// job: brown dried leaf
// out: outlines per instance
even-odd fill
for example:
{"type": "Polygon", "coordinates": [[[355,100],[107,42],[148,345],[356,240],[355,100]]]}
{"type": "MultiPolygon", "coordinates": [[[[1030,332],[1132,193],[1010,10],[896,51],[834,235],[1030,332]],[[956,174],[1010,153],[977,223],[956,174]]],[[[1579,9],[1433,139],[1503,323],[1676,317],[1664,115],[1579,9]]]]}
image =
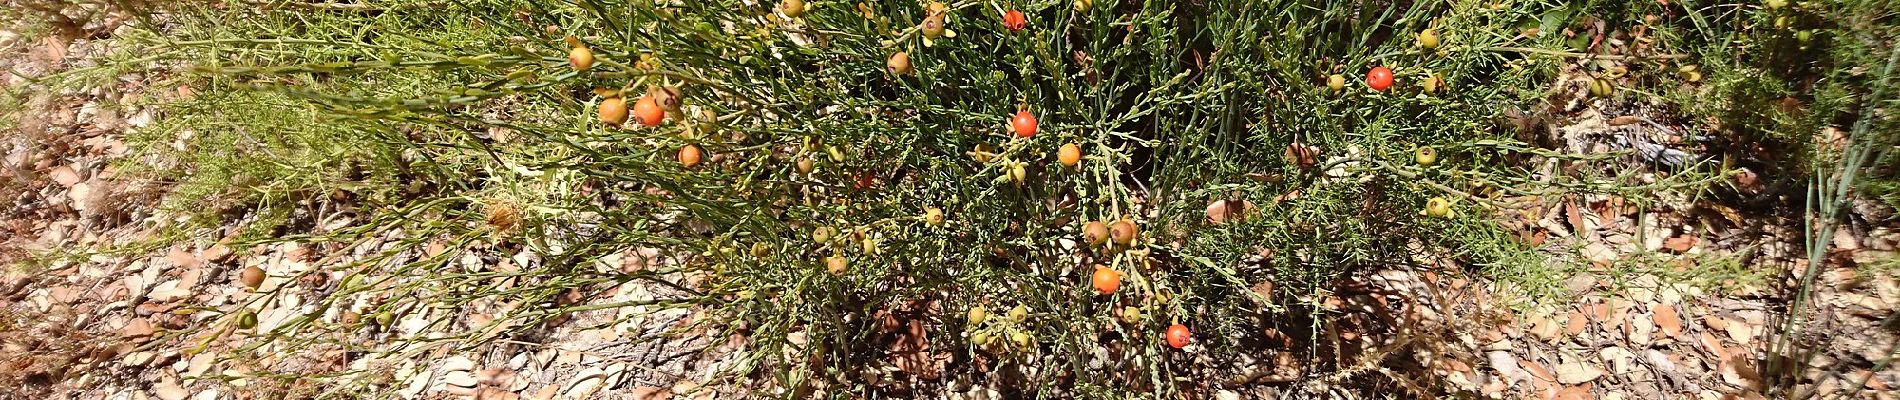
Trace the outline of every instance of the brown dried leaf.
{"type": "Polygon", "coordinates": [[[518,394],[494,387],[481,387],[474,392],[474,400],[517,400],[521,397],[518,394]]]}
{"type": "Polygon", "coordinates": [[[1272,201],[1273,204],[1277,204],[1286,201],[1297,200],[1301,195],[1301,191],[1296,189],[1275,197],[1272,201]]]}
{"type": "Polygon", "coordinates": [[[1750,390],[1759,390],[1761,377],[1753,365],[1753,361],[1742,354],[1735,354],[1721,360],[1718,368],[1724,382],[1737,387],[1750,390]]]}
{"type": "Polygon", "coordinates": [[[1698,338],[1703,347],[1718,359],[1725,359],[1729,355],[1727,350],[1715,336],[1709,332],[1705,331],[1699,333],[1698,338]]]}
{"type": "Polygon", "coordinates": [[[1602,376],[1604,372],[1602,369],[1588,363],[1580,361],[1575,361],[1561,364],[1556,369],[1555,373],[1557,380],[1561,383],[1568,385],[1587,383],[1596,379],[1602,376]]]}
{"type": "Polygon", "coordinates": [[[1729,325],[1733,322],[1725,318],[1714,315],[1708,315],[1704,317],[1704,323],[1710,328],[1716,330],[1726,330],[1729,325]]]}
{"type": "Polygon", "coordinates": [[[1575,337],[1586,330],[1588,326],[1588,319],[1583,311],[1579,310],[1570,312],[1565,330],[1567,336],[1575,337]]]}
{"type": "Polygon", "coordinates": [[[202,265],[202,261],[195,255],[189,252],[178,249],[172,249],[166,257],[167,261],[177,268],[190,269],[195,269],[202,265]]]}
{"type": "Polygon", "coordinates": [[[674,394],[670,389],[650,386],[643,386],[634,389],[629,393],[633,399],[640,400],[667,400],[672,398],[674,394]]]}
{"type": "Polygon", "coordinates": [[[1580,236],[1585,235],[1582,231],[1584,224],[1581,208],[1577,201],[1571,200],[1565,202],[1563,206],[1565,210],[1566,221],[1573,233],[1580,236]]]}
{"type": "Polygon", "coordinates": [[[1556,377],[1548,370],[1542,366],[1529,360],[1521,359],[1518,362],[1520,368],[1535,378],[1533,383],[1537,386],[1541,387],[1553,384],[1557,382],[1556,377]]]}
{"type": "Polygon", "coordinates": [[[1654,312],[1654,320],[1656,324],[1667,337],[1672,338],[1678,338],[1682,332],[1682,322],[1678,313],[1675,307],[1671,305],[1660,305],[1652,308],[1654,312]]]}
{"type": "Polygon", "coordinates": [[[1697,242],[1696,236],[1684,235],[1669,238],[1664,241],[1663,247],[1676,253],[1683,253],[1694,247],[1697,242]]]}
{"type": "Polygon", "coordinates": [[[1594,384],[1591,382],[1586,382],[1580,385],[1566,387],[1562,390],[1557,392],[1552,400],[1592,400],[1597,398],[1592,392],[1594,384]]]}
{"type": "Polygon", "coordinates": [[[59,165],[48,172],[48,176],[55,182],[64,187],[71,187],[82,181],[79,174],[69,165],[59,165]]]}
{"type": "Polygon", "coordinates": [[[121,336],[127,338],[143,338],[150,337],[155,331],[154,325],[145,318],[137,318],[128,322],[121,330],[121,336]]]}

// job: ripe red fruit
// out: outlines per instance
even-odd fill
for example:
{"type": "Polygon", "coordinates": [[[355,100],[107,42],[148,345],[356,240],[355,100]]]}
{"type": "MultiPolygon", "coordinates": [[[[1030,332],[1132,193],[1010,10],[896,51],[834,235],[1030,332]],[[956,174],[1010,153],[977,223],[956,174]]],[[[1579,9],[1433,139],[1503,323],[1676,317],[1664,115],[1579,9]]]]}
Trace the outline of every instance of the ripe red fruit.
{"type": "Polygon", "coordinates": [[[646,126],[657,126],[664,120],[665,112],[653,97],[654,96],[644,96],[633,106],[633,113],[640,123],[646,126]]]}
{"type": "Polygon", "coordinates": [[[1100,294],[1106,295],[1112,294],[1118,289],[1121,282],[1121,273],[1113,269],[1098,265],[1095,269],[1092,278],[1092,287],[1100,294]]]}
{"type": "Polygon", "coordinates": [[[1394,77],[1393,72],[1389,69],[1382,66],[1371,68],[1367,75],[1367,84],[1373,89],[1377,91],[1384,91],[1388,89],[1392,86],[1394,77]]]}
{"type": "Polygon", "coordinates": [[[1188,328],[1183,325],[1177,323],[1168,328],[1165,335],[1166,340],[1170,346],[1178,349],[1187,346],[1192,340],[1192,335],[1188,328]]]}
{"type": "Polygon", "coordinates": [[[1021,11],[1012,9],[1006,12],[1003,17],[1003,25],[1011,31],[1021,31],[1025,29],[1027,21],[1025,15],[1021,11]]]}
{"type": "Polygon", "coordinates": [[[1011,121],[1012,128],[1018,137],[1026,138],[1031,137],[1036,133],[1038,123],[1036,117],[1026,109],[1015,114],[1011,121]]]}

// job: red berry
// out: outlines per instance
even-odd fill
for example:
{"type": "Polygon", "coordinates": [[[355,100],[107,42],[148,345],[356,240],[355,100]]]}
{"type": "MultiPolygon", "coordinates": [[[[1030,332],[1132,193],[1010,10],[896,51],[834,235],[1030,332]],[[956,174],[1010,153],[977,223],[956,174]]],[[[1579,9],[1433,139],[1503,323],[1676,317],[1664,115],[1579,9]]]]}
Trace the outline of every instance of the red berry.
{"type": "Polygon", "coordinates": [[[1027,21],[1025,16],[1021,11],[1012,9],[1006,12],[1003,17],[1003,25],[1011,31],[1021,31],[1025,29],[1027,21]]]}
{"type": "Polygon", "coordinates": [[[1367,75],[1367,83],[1373,90],[1380,91],[1384,91],[1388,89],[1392,86],[1394,77],[1391,70],[1382,66],[1371,68],[1367,75]]]}
{"type": "Polygon", "coordinates": [[[1165,336],[1168,343],[1171,347],[1178,348],[1184,347],[1190,343],[1192,339],[1192,335],[1188,328],[1183,325],[1177,323],[1168,328],[1165,336]]]}
{"type": "Polygon", "coordinates": [[[1012,128],[1018,137],[1026,138],[1031,137],[1036,133],[1038,123],[1036,117],[1027,110],[1023,110],[1015,114],[1011,121],[1012,128]]]}

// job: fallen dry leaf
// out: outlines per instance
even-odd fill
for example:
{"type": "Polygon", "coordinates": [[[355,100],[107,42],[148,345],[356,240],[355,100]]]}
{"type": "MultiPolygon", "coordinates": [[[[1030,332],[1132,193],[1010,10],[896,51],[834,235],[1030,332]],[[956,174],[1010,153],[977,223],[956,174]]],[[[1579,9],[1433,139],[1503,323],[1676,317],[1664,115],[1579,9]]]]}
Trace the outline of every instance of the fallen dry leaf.
{"type": "Polygon", "coordinates": [[[1580,361],[1576,361],[1558,365],[1555,372],[1558,382],[1567,385],[1575,385],[1592,381],[1602,376],[1604,371],[1601,369],[1587,363],[1580,361]]]}
{"type": "Polygon", "coordinates": [[[1627,341],[1638,346],[1648,346],[1652,341],[1652,335],[1656,330],[1652,316],[1648,313],[1629,313],[1627,341]]]}
{"type": "Polygon", "coordinates": [[[150,337],[155,331],[154,327],[151,322],[144,318],[137,318],[128,322],[121,330],[121,336],[127,338],[143,338],[150,337]]]}
{"type": "Polygon", "coordinates": [[[531,398],[538,400],[551,400],[559,394],[560,386],[550,384],[537,391],[535,395],[531,398]]]}
{"type": "Polygon", "coordinates": [[[1594,384],[1587,382],[1581,385],[1569,386],[1558,392],[1552,399],[1555,400],[1594,400],[1596,398],[1592,391],[1594,384]]]}
{"type": "Polygon", "coordinates": [[[1724,382],[1737,387],[1749,390],[1759,390],[1761,377],[1755,369],[1751,360],[1741,354],[1735,354],[1720,361],[1719,370],[1724,382]]]}
{"type": "Polygon", "coordinates": [[[1542,366],[1532,361],[1520,359],[1518,362],[1520,368],[1529,374],[1533,379],[1535,385],[1541,387],[1556,383],[1557,379],[1551,372],[1542,366]]]}
{"type": "Polygon", "coordinates": [[[643,386],[631,390],[630,394],[632,399],[641,400],[667,400],[672,398],[674,394],[670,389],[650,386],[643,386]]]}
{"type": "Polygon", "coordinates": [[[481,387],[474,392],[474,400],[516,400],[520,398],[518,394],[500,389],[495,387],[481,387]]]}
{"type": "Polygon", "coordinates": [[[1754,326],[1746,323],[1736,322],[1728,323],[1725,330],[1728,334],[1730,339],[1735,342],[1744,344],[1752,342],[1756,332],[1754,326]]]}
{"type": "Polygon", "coordinates": [[[1565,201],[1563,205],[1565,210],[1566,220],[1575,235],[1582,236],[1586,234],[1583,230],[1584,225],[1583,216],[1581,213],[1581,208],[1575,200],[1565,201]]]}
{"type": "Polygon", "coordinates": [[[1696,237],[1688,235],[1682,235],[1669,238],[1664,241],[1663,247],[1676,253],[1683,253],[1694,247],[1697,242],[1696,237]]]}
{"type": "Polygon", "coordinates": [[[1513,384],[1523,380],[1531,379],[1530,374],[1525,371],[1519,366],[1520,362],[1512,355],[1506,351],[1491,351],[1487,353],[1487,360],[1492,367],[1499,373],[1499,377],[1503,380],[1513,384]]]}
{"type": "Polygon", "coordinates": [[[1728,358],[1728,354],[1727,350],[1714,335],[1709,332],[1706,331],[1698,333],[1698,337],[1703,347],[1718,359],[1728,358]]]}
{"type": "Polygon", "coordinates": [[[71,187],[82,181],[79,174],[69,165],[61,165],[52,169],[48,174],[55,182],[65,187],[71,187]]]}
{"type": "Polygon", "coordinates": [[[1581,310],[1576,310],[1569,314],[1565,330],[1567,336],[1576,337],[1588,327],[1588,319],[1585,313],[1581,310]]]}
{"type": "Polygon", "coordinates": [[[202,265],[202,261],[194,254],[180,249],[172,249],[166,257],[167,261],[176,267],[186,269],[195,269],[202,265]]]}
{"type": "Polygon", "coordinates": [[[1610,366],[1610,372],[1620,376],[1626,375],[1630,373],[1633,365],[1632,362],[1637,355],[1621,347],[1606,347],[1598,351],[1599,359],[1610,366]]]}
{"type": "Polygon", "coordinates": [[[1682,332],[1681,319],[1675,307],[1671,305],[1660,305],[1652,308],[1654,313],[1654,322],[1668,338],[1677,338],[1682,332]]]}
{"type": "Polygon", "coordinates": [[[183,400],[191,394],[173,379],[167,376],[153,386],[153,395],[162,400],[183,400]]]}
{"type": "Polygon", "coordinates": [[[1710,328],[1716,330],[1726,330],[1731,321],[1719,316],[1713,315],[1708,315],[1704,317],[1704,324],[1710,328]]]}
{"type": "Polygon", "coordinates": [[[1563,325],[1555,318],[1549,315],[1539,313],[1527,316],[1531,320],[1532,324],[1531,334],[1546,342],[1554,340],[1558,338],[1558,334],[1563,331],[1563,325]]]}

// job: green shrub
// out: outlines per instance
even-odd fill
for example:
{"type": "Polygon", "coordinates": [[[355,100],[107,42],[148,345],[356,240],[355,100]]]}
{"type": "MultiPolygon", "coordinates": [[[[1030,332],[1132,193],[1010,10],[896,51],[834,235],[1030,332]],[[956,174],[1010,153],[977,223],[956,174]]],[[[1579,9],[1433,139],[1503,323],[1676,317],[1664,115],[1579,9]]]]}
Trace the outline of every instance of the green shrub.
{"type": "MultiPolygon", "coordinates": [[[[1865,51],[1840,44],[1835,64],[1788,66],[1776,63],[1815,56],[1835,31],[1825,5],[1802,5],[1799,21],[1830,33],[1798,43],[1752,27],[1773,14],[1626,2],[1456,2],[1250,1],[1031,3],[951,2],[945,26],[956,35],[924,39],[927,5],[907,2],[814,2],[795,18],[776,6],[731,1],[391,1],[364,10],[272,11],[216,2],[179,7],[166,35],[149,38],[169,59],[194,67],[169,81],[201,89],[202,95],[167,106],[168,122],[134,139],[146,151],[162,153],[188,131],[182,166],[152,172],[178,177],[180,205],[261,206],[283,229],[275,240],[338,241],[400,229],[408,235],[392,253],[440,240],[534,252],[545,260],[514,289],[498,291],[485,284],[492,274],[436,269],[447,255],[394,266],[379,258],[339,268],[450,308],[500,296],[544,306],[503,316],[523,323],[460,338],[463,345],[527,330],[580,307],[555,300],[572,289],[592,295],[619,281],[648,280],[678,286],[674,306],[701,305],[752,339],[749,367],[790,383],[814,377],[839,381],[849,393],[892,390],[837,369],[889,361],[915,319],[932,349],[950,355],[949,372],[974,373],[1032,365],[1015,387],[1037,396],[1168,394],[1193,377],[1191,358],[1163,343],[1162,332],[1174,322],[1193,328],[1202,353],[1226,362],[1247,353],[1261,325],[1318,335],[1325,300],[1340,280],[1390,265],[1429,265],[1445,259],[1537,294],[1559,294],[1564,269],[1497,221],[1514,219],[1512,206],[1578,193],[1611,194],[1642,202],[1664,193],[1708,191],[1731,172],[1720,159],[1691,160],[1644,184],[1617,154],[1567,154],[1504,122],[1510,111],[1560,108],[1580,92],[1547,82],[1600,76],[1617,91],[1604,104],[1655,103],[1723,120],[1737,142],[1765,141],[1811,159],[1807,137],[1863,96],[1860,74],[1809,88],[1787,82],[1864,60],[1865,51]],[[685,106],[657,127],[607,126],[594,116],[607,95],[633,102],[657,88],[678,88],[685,106]],[[340,190],[367,211],[351,228],[329,231],[293,211],[340,190]],[[1081,243],[1084,222],[1125,220],[1142,232],[1133,246],[1094,248],[1081,243]],[[597,273],[593,263],[645,247],[684,259],[640,271],[597,273]],[[1653,42],[1642,55],[1577,59],[1603,50],[1590,33],[1627,34],[1641,28],[1653,42]],[[1119,376],[1081,374],[1098,344],[1139,362],[1119,376]],[[1021,305],[1030,311],[1022,321],[968,326],[961,315],[978,305],[998,314],[1021,305]],[[1096,295],[1087,281],[1096,264],[1126,276],[1116,295],[1096,295]],[[1806,117],[1754,107],[1794,93],[1814,96],[1806,117]],[[1213,225],[1208,205],[1226,199],[1253,204],[1245,218],[1213,225]],[[597,62],[586,72],[570,68],[565,34],[586,45],[597,62]],[[1033,138],[1011,136],[1009,118],[1023,109],[1040,121],[1033,138]],[[1365,73],[1377,65],[1397,71],[1389,93],[1368,89],[1365,73]],[[1013,33],[997,20],[1011,6],[1027,13],[1028,29],[1013,33]],[[1684,85],[1678,66],[1704,64],[1707,83],[1684,85]],[[1064,143],[1083,149],[1079,169],[1054,161],[1064,143]],[[1449,199],[1452,216],[1424,215],[1433,198],[1449,199]],[[895,75],[886,62],[901,50],[913,71],[895,75]],[[688,145],[707,153],[698,166],[677,159],[688,145]],[[1029,343],[975,346],[975,334],[1029,343]],[[1413,160],[1420,146],[1438,150],[1433,166],[1413,160]],[[1118,321],[1123,306],[1141,310],[1139,323],[1118,321]],[[1437,48],[1422,48],[1414,38],[1430,28],[1437,48]],[[940,207],[947,224],[929,224],[926,208],[940,207]],[[1332,73],[1346,78],[1341,92],[1326,86],[1332,73]],[[692,286],[675,285],[674,272],[694,277],[692,286]]],[[[1316,371],[1346,369],[1331,357],[1305,353],[1316,371]]],[[[277,340],[298,340],[287,334],[323,328],[313,323],[280,328],[277,340]]],[[[899,357],[905,375],[942,372],[899,357]]]]}

